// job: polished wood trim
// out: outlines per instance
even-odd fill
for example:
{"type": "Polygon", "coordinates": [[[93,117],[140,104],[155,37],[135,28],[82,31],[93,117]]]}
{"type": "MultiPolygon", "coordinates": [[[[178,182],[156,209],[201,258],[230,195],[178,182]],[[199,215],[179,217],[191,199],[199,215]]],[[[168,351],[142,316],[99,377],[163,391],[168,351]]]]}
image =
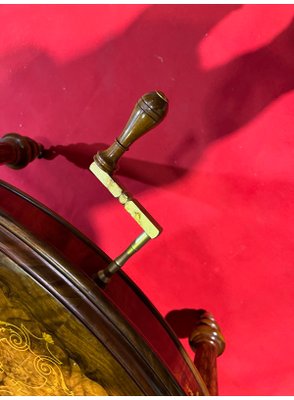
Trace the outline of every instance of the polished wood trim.
{"type": "Polygon", "coordinates": [[[143,338],[136,332],[106,298],[96,284],[83,273],[74,269],[55,251],[35,238],[31,234],[3,214],[0,218],[0,227],[1,237],[0,250],[15,262],[38,282],[66,307],[76,317],[102,342],[133,379],[145,395],[181,395],[185,394],[176,381],[164,366],[158,357],[145,342],[143,338]]]}
{"type": "MultiPolygon", "coordinates": [[[[95,252],[95,254],[99,256],[99,262],[106,265],[111,261],[110,257],[91,241],[82,233],[80,231],[59,215],[29,195],[23,192],[12,185],[0,179],[0,189],[3,188],[14,195],[14,198],[20,198],[23,204],[28,203],[32,212],[35,209],[39,211],[38,216],[42,215],[43,213],[50,218],[47,218],[57,223],[57,224],[61,230],[63,227],[63,232],[67,231],[66,232],[70,235],[76,237],[89,248],[95,252]]],[[[22,224],[26,225],[29,220],[31,222],[30,226],[33,227],[33,221],[29,215],[26,219],[26,213],[18,212],[17,217],[22,216],[22,224]]],[[[46,234],[46,230],[41,229],[41,230],[36,230],[36,233],[41,234],[42,230],[44,234],[44,239],[49,239],[49,235],[46,234]]],[[[1,210],[1,196],[0,198],[0,212],[1,210]]],[[[51,227],[47,226],[47,230],[51,227]]],[[[55,231],[58,227],[54,227],[55,231]]],[[[12,216],[14,213],[12,211],[12,216]]]]}
{"type": "Polygon", "coordinates": [[[43,146],[39,144],[33,140],[25,136],[20,135],[16,133],[9,133],[4,136],[0,140],[0,164],[4,164],[9,167],[15,169],[20,169],[25,167],[36,158],[41,158],[43,150],[43,146]]]}
{"type": "MultiPolygon", "coordinates": [[[[161,359],[164,364],[176,378],[186,394],[208,394],[208,391],[199,373],[173,331],[159,313],[142,292],[126,274],[119,272],[114,277],[103,293],[112,304],[123,314],[138,333],[147,339],[152,349],[161,359]]],[[[98,269],[102,269],[110,262],[110,258],[98,247],[75,228],[59,216],[31,197],[5,182],[0,180],[0,208],[24,226],[30,232],[44,242],[49,244],[51,248],[56,248],[65,260],[76,267],[76,271],[81,271],[89,278],[95,275],[98,269]]]]}
{"type": "Polygon", "coordinates": [[[208,389],[210,395],[218,395],[217,368],[216,358],[222,354],[225,348],[225,342],[219,327],[214,318],[211,314],[204,310],[199,310],[200,312],[199,320],[195,322],[195,328],[191,334],[189,340],[190,345],[195,354],[195,358],[194,362],[202,377],[208,389]]]}
{"type": "MultiPolygon", "coordinates": [[[[143,395],[139,387],[107,349],[101,341],[80,321],[50,292],[34,279],[16,262],[0,250],[0,334],[1,378],[0,393],[12,395],[97,395],[143,395]]],[[[16,251],[21,253],[23,260],[32,263],[40,269],[46,269],[42,258],[36,258],[29,252],[23,253],[23,247],[17,247],[16,251]]],[[[71,302],[75,302],[75,306],[79,307],[79,298],[71,296],[71,290],[66,290],[63,297],[70,296],[71,302]]]]}
{"type": "MultiPolygon", "coordinates": [[[[184,348],[179,341],[178,337],[166,320],[163,318],[157,309],[146,296],[142,291],[123,271],[119,271],[120,278],[125,281],[128,286],[131,287],[134,292],[140,299],[148,308],[154,316],[160,323],[171,339],[181,355],[183,359],[189,367],[198,383],[200,390],[199,394],[209,395],[208,389],[204,380],[196,366],[191,359],[184,348]]],[[[186,374],[187,384],[188,388],[191,380],[186,374]]],[[[185,375],[185,372],[182,368],[182,374],[185,375]]],[[[191,390],[190,394],[194,393],[191,390]]],[[[186,391],[189,392],[189,389],[186,391]]]]}

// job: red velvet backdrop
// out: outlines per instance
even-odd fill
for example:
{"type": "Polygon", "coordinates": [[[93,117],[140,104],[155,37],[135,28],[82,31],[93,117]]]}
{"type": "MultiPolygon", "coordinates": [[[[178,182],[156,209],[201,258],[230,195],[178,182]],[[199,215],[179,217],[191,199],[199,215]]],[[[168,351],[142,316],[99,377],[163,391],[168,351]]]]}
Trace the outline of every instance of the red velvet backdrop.
{"type": "Polygon", "coordinates": [[[220,393],[226,395],[294,395],[293,365],[294,349],[292,333],[294,325],[293,272],[294,126],[294,42],[293,5],[263,5],[73,5],[1,5],[0,10],[1,41],[0,82],[0,134],[13,131],[36,138],[48,148],[54,146],[55,157],[50,160],[38,160],[22,171],[13,171],[1,166],[1,178],[17,186],[65,217],[112,256],[117,255],[140,231],[87,169],[95,152],[122,130],[136,101],[142,94],[155,89],[164,90],[170,101],[170,111],[165,121],[136,144],[121,163],[120,178],[164,228],[162,235],[151,243],[126,266],[125,270],[169,320],[187,348],[188,317],[198,308],[210,309],[220,324],[227,341],[226,351],[219,361],[220,393]]]}

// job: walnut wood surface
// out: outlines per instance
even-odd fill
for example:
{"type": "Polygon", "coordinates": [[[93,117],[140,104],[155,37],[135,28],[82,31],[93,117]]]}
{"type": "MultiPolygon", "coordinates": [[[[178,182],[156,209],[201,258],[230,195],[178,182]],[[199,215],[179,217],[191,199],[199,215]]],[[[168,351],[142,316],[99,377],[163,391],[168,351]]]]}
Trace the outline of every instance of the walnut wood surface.
{"type": "MultiPolygon", "coordinates": [[[[15,262],[0,251],[0,305],[1,309],[0,324],[0,351],[1,357],[0,394],[5,395],[121,395],[129,394],[138,395],[143,394],[126,372],[100,342],[75,318],[69,314],[67,309],[47,292],[34,280],[15,262]]],[[[34,263],[40,263],[39,259],[34,263]]]]}
{"type": "MultiPolygon", "coordinates": [[[[139,393],[147,395],[167,395],[183,393],[177,383],[161,364],[155,355],[144,342],[112,306],[107,301],[101,293],[95,291],[96,285],[90,281],[81,273],[75,273],[60,256],[3,215],[0,219],[0,229],[1,237],[0,250],[26,272],[28,281],[30,277],[37,281],[43,289],[50,291],[53,303],[57,300],[65,306],[67,310],[66,320],[77,319],[106,347],[108,351],[127,373],[135,385],[139,387],[139,391],[132,388],[116,376],[121,388],[120,394],[130,395],[139,393]]],[[[48,315],[43,311],[47,308],[46,304],[38,315],[37,322],[42,323],[44,317],[49,323],[47,331],[55,332],[56,328],[51,319],[51,315],[55,316],[61,312],[52,308],[48,310],[48,315]]],[[[19,298],[24,297],[24,303],[29,305],[33,313],[38,312],[34,309],[39,306],[43,297],[41,293],[37,302],[35,298],[30,302],[31,297],[27,297],[17,290],[19,298]]],[[[95,348],[83,347],[80,340],[77,348],[79,348],[78,358],[87,357],[89,352],[94,352],[95,348]]],[[[26,290],[31,296],[30,282],[26,290]]],[[[81,338],[88,337],[81,333],[77,336],[81,338]]],[[[103,357],[99,365],[104,363],[103,357]]],[[[98,347],[97,358],[100,352],[98,347]]]]}
{"type": "MultiPolygon", "coordinates": [[[[170,392],[193,394],[208,394],[207,390],[199,373],[173,333],[169,327],[144,295],[124,273],[119,273],[104,291],[98,288],[90,278],[100,269],[104,268],[110,260],[101,250],[66,222],[42,205],[9,185],[0,181],[0,210],[11,218],[18,221],[28,232],[44,244],[55,251],[55,260],[57,253],[68,266],[62,270],[62,274],[70,274],[73,280],[81,285],[86,278],[86,283],[84,287],[85,292],[94,296],[98,296],[95,301],[101,305],[107,303],[104,313],[109,314],[109,305],[113,311],[111,316],[124,315],[123,320],[134,329],[133,341],[141,343],[143,336],[148,343],[146,352],[154,355],[157,364],[159,358],[162,364],[160,368],[163,374],[167,374],[173,388],[170,392]],[[173,378],[177,381],[182,390],[174,383],[173,378]]],[[[129,359],[123,351],[122,362],[129,359]]],[[[42,275],[43,269],[36,271],[37,276],[42,275]]],[[[147,357],[149,366],[155,364],[147,357]]],[[[147,370],[146,374],[153,380],[152,375],[147,370]]],[[[140,353],[142,348],[140,343],[138,353],[140,353]]],[[[120,325],[121,319],[116,322],[120,325]]],[[[121,346],[121,340],[117,339],[121,346]]]]}

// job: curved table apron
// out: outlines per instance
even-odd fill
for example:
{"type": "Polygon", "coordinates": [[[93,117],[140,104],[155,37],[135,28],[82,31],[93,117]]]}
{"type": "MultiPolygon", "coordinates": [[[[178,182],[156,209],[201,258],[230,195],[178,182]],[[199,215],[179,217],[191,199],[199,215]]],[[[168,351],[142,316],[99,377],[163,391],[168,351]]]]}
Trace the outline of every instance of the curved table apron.
{"type": "MultiPolygon", "coordinates": [[[[46,394],[50,394],[53,380],[59,389],[55,394],[174,395],[188,395],[209,394],[198,371],[169,326],[142,292],[123,272],[118,272],[104,290],[95,283],[94,277],[98,270],[105,268],[111,261],[107,255],[68,223],[44,206],[5,182],[0,181],[0,253],[1,257],[0,290],[0,306],[5,310],[0,321],[0,345],[6,346],[5,351],[15,351],[18,357],[26,351],[26,362],[33,372],[26,382],[17,382],[19,392],[11,394],[33,394],[37,387],[42,387],[46,394]],[[10,342],[13,334],[16,342],[10,342]],[[26,392],[29,384],[31,392],[26,392]]],[[[19,366],[25,363],[19,358],[19,366]]],[[[8,362],[6,369],[12,367],[8,362]]]]}

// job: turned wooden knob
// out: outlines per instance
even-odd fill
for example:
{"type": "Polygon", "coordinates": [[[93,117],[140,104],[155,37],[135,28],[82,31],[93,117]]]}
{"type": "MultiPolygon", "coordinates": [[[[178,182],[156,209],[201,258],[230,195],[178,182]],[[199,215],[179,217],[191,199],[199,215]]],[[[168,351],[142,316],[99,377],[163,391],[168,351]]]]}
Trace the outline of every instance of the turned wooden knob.
{"type": "Polygon", "coordinates": [[[126,126],[121,134],[109,148],[96,154],[94,158],[95,162],[110,175],[116,170],[118,161],[125,151],[129,149],[130,145],[143,135],[162,121],[167,113],[168,109],[168,101],[165,95],[159,91],[155,91],[146,94],[140,98],[135,107],[126,126]]]}
{"type": "Polygon", "coordinates": [[[14,169],[18,169],[23,168],[29,163],[38,157],[38,158],[42,157],[43,146],[34,141],[34,140],[16,133],[9,133],[0,139],[0,164],[4,164],[9,167],[14,169]]]}
{"type": "Polygon", "coordinates": [[[204,310],[203,310],[202,314],[199,320],[195,324],[195,328],[191,334],[189,338],[189,343],[194,352],[204,341],[215,347],[216,349],[217,356],[220,356],[223,352],[225,348],[225,342],[222,334],[219,327],[214,318],[212,314],[204,310]]]}
{"type": "Polygon", "coordinates": [[[195,358],[194,362],[202,377],[209,391],[210,395],[218,395],[217,371],[216,358],[222,354],[225,348],[225,341],[219,327],[214,318],[211,314],[204,310],[201,310],[199,321],[195,321],[195,328],[189,338],[189,342],[192,349],[195,353],[195,358]]]}

